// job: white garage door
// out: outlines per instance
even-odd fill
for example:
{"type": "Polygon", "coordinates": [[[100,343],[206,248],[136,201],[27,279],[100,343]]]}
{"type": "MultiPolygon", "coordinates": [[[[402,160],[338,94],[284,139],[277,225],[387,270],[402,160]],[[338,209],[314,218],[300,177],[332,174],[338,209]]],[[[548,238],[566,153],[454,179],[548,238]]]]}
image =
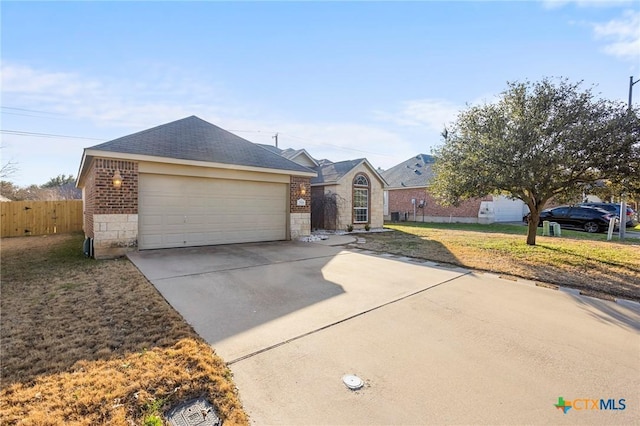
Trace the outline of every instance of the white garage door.
{"type": "Polygon", "coordinates": [[[249,242],[284,240],[286,235],[287,184],[249,181],[174,176],[147,174],[139,174],[139,218],[138,241],[139,249],[181,247],[249,242]]]}
{"type": "Polygon", "coordinates": [[[508,222],[512,221],[517,222],[521,222],[524,215],[525,204],[520,200],[513,200],[503,196],[493,196],[494,209],[496,222],[508,222]]]}

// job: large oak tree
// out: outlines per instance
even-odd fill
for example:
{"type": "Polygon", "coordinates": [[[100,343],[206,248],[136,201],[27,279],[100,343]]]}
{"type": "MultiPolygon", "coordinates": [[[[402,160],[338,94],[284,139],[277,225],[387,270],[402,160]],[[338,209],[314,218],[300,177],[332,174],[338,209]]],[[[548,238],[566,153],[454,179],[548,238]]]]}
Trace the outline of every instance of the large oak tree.
{"type": "Polygon", "coordinates": [[[531,213],[526,244],[535,245],[540,213],[549,200],[581,191],[584,187],[604,178],[622,181],[631,176],[638,163],[639,120],[637,114],[624,105],[599,98],[589,89],[582,89],[582,83],[571,83],[565,79],[546,78],[539,82],[511,82],[496,102],[470,107],[460,113],[456,121],[443,132],[444,144],[436,150],[435,178],[432,190],[444,201],[454,205],[467,198],[484,196],[491,193],[500,193],[527,203],[531,213]]]}

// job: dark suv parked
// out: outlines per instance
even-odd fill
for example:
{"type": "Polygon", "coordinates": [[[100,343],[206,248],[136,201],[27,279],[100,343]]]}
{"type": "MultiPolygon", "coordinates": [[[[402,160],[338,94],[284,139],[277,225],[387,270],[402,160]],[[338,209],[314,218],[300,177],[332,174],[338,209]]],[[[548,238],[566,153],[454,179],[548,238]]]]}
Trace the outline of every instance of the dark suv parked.
{"type": "MultiPolygon", "coordinates": [[[[614,217],[610,212],[596,207],[576,206],[560,206],[552,208],[546,209],[541,212],[539,226],[542,226],[542,222],[546,220],[559,223],[562,228],[570,228],[582,230],[592,233],[597,232],[605,232],[608,228],[610,219],[614,217]]],[[[528,216],[526,216],[524,221],[528,222],[528,216]]]]}
{"type": "MultiPolygon", "coordinates": [[[[603,209],[609,211],[613,215],[619,218],[620,216],[621,205],[618,203],[591,202],[590,202],[578,204],[581,206],[594,207],[603,209]]],[[[636,212],[631,208],[627,206],[626,219],[626,227],[634,227],[637,223],[634,218],[636,212]]]]}

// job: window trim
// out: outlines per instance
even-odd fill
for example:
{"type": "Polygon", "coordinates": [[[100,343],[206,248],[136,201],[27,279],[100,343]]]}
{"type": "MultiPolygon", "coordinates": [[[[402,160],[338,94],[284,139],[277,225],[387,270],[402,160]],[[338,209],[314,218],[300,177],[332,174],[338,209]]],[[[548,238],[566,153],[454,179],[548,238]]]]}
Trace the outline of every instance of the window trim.
{"type": "Polygon", "coordinates": [[[359,172],[354,177],[352,183],[352,224],[366,224],[370,223],[371,199],[371,180],[365,173],[359,172]],[[365,190],[367,203],[366,207],[355,207],[356,190],[365,190]],[[366,209],[366,220],[362,221],[356,221],[356,209],[366,209]],[[366,181],[366,185],[362,184],[361,178],[366,181]]]}

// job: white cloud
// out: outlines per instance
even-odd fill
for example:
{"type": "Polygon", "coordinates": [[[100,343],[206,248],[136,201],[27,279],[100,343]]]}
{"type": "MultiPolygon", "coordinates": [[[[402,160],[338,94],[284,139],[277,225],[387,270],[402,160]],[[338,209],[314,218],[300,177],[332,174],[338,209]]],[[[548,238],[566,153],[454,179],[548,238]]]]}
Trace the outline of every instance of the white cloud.
{"type": "Polygon", "coordinates": [[[282,149],[290,148],[297,149],[304,149],[316,159],[328,159],[332,161],[339,161],[366,157],[376,167],[388,168],[420,152],[424,152],[426,148],[418,147],[402,134],[379,127],[350,122],[293,122],[285,119],[268,121],[237,118],[225,118],[215,121],[203,115],[204,120],[210,121],[252,142],[271,145],[275,144],[274,135],[278,132],[278,146],[282,149]],[[258,131],[250,129],[263,129],[258,131]]]}
{"type": "Polygon", "coordinates": [[[397,111],[393,112],[388,112],[376,111],[375,116],[381,120],[391,122],[400,126],[423,126],[430,130],[440,132],[449,123],[455,120],[462,107],[446,100],[438,99],[420,99],[416,100],[405,101],[397,111]]]}
{"type": "Polygon", "coordinates": [[[97,92],[100,88],[100,83],[88,80],[82,81],[78,76],[71,73],[55,72],[41,72],[30,67],[21,65],[2,64],[2,91],[8,94],[20,94],[24,96],[29,96],[47,93],[49,97],[67,97],[76,96],[81,93],[88,92],[97,92]]]}
{"type": "Polygon", "coordinates": [[[570,4],[573,4],[579,7],[617,7],[623,5],[627,5],[632,3],[632,0],[542,0],[543,7],[547,9],[558,9],[570,4]]]}
{"type": "MultiPolygon", "coordinates": [[[[620,18],[610,20],[606,22],[595,22],[571,21],[570,24],[588,25],[592,28],[595,38],[606,43],[602,50],[607,54],[625,60],[629,60],[637,63],[640,59],[640,11],[628,9],[624,11],[620,18]]],[[[553,0],[543,0],[544,7],[550,9],[556,9],[564,6],[568,4],[574,4],[581,7],[618,7],[633,3],[629,1],[603,0],[579,0],[575,1],[553,0]]]]}
{"type": "Polygon", "coordinates": [[[607,44],[604,48],[605,53],[624,59],[636,61],[640,60],[640,11],[626,10],[620,19],[616,19],[603,23],[593,24],[593,28],[596,38],[606,40],[607,44]]]}
{"type": "Polygon", "coordinates": [[[209,102],[212,97],[213,89],[197,82],[187,76],[174,75],[164,76],[145,76],[146,85],[135,81],[99,79],[87,77],[77,73],[42,70],[20,64],[2,63],[2,80],[3,104],[37,110],[43,110],[62,115],[70,119],[89,121],[99,127],[112,127],[135,128],[160,124],[197,113],[206,113],[210,115],[220,110],[209,102]]]}
{"type": "MultiPolygon", "coordinates": [[[[8,129],[106,139],[128,134],[194,114],[253,142],[272,144],[274,132],[279,132],[280,147],[304,148],[316,158],[326,158],[336,161],[365,157],[376,167],[388,168],[420,152],[429,153],[423,129],[403,132],[401,127],[379,126],[352,121],[328,122],[320,117],[311,119],[291,120],[281,111],[274,111],[271,105],[257,105],[250,102],[241,104],[210,80],[176,70],[148,72],[143,81],[101,76],[88,76],[78,72],[39,69],[27,65],[5,62],[2,66],[2,87],[4,128],[8,129]],[[6,107],[15,107],[52,113],[42,117],[22,117],[21,113],[13,115],[6,107]]],[[[6,154],[20,162],[20,170],[15,180],[18,185],[41,183],[60,173],[76,173],[83,147],[99,143],[94,140],[27,137],[12,135],[3,135],[3,141],[9,145],[6,154]]],[[[455,111],[453,106],[443,101],[423,101],[406,102],[398,119],[434,127],[438,133],[455,111]]]]}

